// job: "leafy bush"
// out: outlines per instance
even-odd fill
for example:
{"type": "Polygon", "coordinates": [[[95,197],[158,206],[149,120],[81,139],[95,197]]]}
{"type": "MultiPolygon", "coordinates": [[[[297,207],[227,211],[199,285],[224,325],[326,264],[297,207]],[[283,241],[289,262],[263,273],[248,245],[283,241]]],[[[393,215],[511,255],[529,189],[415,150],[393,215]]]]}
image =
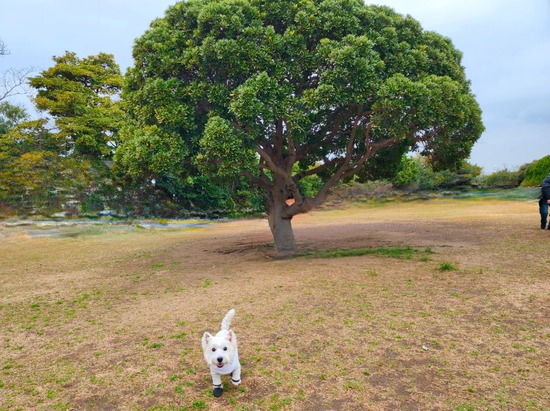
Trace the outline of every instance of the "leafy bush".
{"type": "Polygon", "coordinates": [[[481,173],[481,167],[469,163],[465,161],[461,163],[460,167],[455,170],[448,170],[434,171],[425,158],[421,156],[411,157],[403,156],[399,171],[392,181],[395,187],[411,190],[432,190],[440,188],[453,188],[471,185],[473,180],[481,173]]]}
{"type": "Polygon", "coordinates": [[[414,186],[417,186],[418,178],[421,165],[417,159],[404,156],[401,161],[400,169],[395,176],[392,181],[395,187],[402,188],[414,186]]]}
{"type": "Polygon", "coordinates": [[[321,187],[323,183],[321,179],[318,175],[312,175],[306,177],[299,181],[298,186],[302,195],[307,196],[315,196],[321,187]]]}
{"type": "Polygon", "coordinates": [[[416,160],[420,163],[418,175],[418,188],[421,190],[433,190],[437,188],[440,183],[440,179],[438,175],[440,173],[435,173],[425,162],[420,159],[416,160]]]}
{"type": "Polygon", "coordinates": [[[519,186],[523,179],[525,173],[524,169],[521,168],[516,171],[513,171],[505,168],[502,170],[500,170],[486,176],[481,179],[481,184],[486,187],[491,188],[514,188],[519,186]]]}
{"type": "Polygon", "coordinates": [[[537,161],[527,165],[527,169],[523,180],[520,186],[539,186],[543,180],[550,172],[550,155],[544,157],[537,161]]]}

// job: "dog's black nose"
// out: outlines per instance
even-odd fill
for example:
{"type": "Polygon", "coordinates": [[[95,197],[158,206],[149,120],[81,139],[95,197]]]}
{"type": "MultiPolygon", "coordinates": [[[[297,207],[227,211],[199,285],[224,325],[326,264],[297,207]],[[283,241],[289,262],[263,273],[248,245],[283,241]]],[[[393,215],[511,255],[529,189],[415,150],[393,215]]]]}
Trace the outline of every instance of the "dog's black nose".
{"type": "Polygon", "coordinates": [[[220,364],[221,363],[223,362],[223,357],[218,357],[217,360],[220,364]]]}

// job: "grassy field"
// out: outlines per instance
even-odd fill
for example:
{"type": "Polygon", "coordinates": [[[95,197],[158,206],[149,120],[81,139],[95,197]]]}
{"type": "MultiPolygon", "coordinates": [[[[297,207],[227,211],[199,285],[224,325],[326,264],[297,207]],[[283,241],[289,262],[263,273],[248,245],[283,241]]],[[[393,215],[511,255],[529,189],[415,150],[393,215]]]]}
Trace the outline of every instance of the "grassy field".
{"type": "Polygon", "coordinates": [[[301,255],[292,259],[276,260],[266,220],[254,219],[210,224],[204,228],[116,229],[102,226],[59,229],[59,236],[31,235],[28,229],[0,228],[0,410],[513,410],[550,410],[550,230],[540,230],[536,202],[484,200],[437,200],[371,205],[366,204],[317,211],[296,218],[293,223],[301,255]],[[210,374],[202,356],[199,339],[205,331],[218,331],[223,316],[232,306],[238,311],[232,326],[239,338],[243,382],[237,389],[224,380],[226,389],[221,399],[212,398],[210,374]]]}

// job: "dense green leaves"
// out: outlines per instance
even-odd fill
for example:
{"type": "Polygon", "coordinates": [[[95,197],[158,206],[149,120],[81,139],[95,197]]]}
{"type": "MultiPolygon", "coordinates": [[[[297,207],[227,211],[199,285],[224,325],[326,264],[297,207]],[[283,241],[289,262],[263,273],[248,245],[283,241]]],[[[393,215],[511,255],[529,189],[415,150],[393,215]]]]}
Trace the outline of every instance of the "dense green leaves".
{"type": "Polygon", "coordinates": [[[47,111],[55,120],[59,136],[69,142],[76,153],[95,157],[110,158],[118,144],[118,131],[122,123],[123,117],[118,101],[114,98],[120,91],[122,87],[122,78],[119,67],[115,63],[112,55],[100,53],[96,56],[80,59],[73,53],[67,52],[64,56],[54,57],[55,65],[44,71],[38,76],[30,79],[30,85],[38,91],[35,102],[38,109],[47,111]]]}
{"type": "Polygon", "coordinates": [[[550,154],[536,161],[529,165],[526,171],[525,177],[522,183],[522,186],[540,186],[545,177],[550,173],[550,154]]]}
{"type": "Polygon", "coordinates": [[[129,126],[123,131],[123,134],[131,134],[132,138],[127,140],[123,144],[117,151],[115,158],[119,165],[123,167],[133,176],[140,176],[146,170],[155,175],[161,175],[164,173],[177,174],[183,165],[182,162],[186,157],[188,150],[177,134],[162,130],[162,128],[157,126],[149,126],[141,128],[133,128],[129,126]]]}
{"type": "MultiPolygon", "coordinates": [[[[440,143],[450,148],[446,141],[454,135],[454,143],[461,145],[466,133],[456,134],[462,127],[475,140],[482,128],[477,105],[470,92],[460,63],[461,55],[448,39],[431,32],[423,32],[418,22],[383,7],[365,7],[359,1],[322,1],[324,2],[194,1],[179,3],[169,9],[165,18],[154,22],[151,29],[137,42],[134,51],[137,66],[129,72],[127,94],[131,112],[137,121],[198,135],[186,139],[196,154],[206,122],[205,113],[214,112],[248,131],[244,141],[255,139],[257,143],[273,137],[276,121],[285,120],[290,131],[292,114],[303,121],[308,116],[310,132],[334,124],[347,107],[362,105],[366,116],[378,128],[376,136],[382,138],[410,139],[412,149],[419,143],[426,143],[426,153],[434,153],[432,157],[443,164],[445,156],[435,154],[440,143]],[[444,132],[445,138],[434,138],[444,132]]],[[[461,153],[469,152],[470,144],[461,153]]],[[[348,121],[354,121],[348,111],[348,121]]],[[[311,136],[319,142],[321,136],[311,136]]]]}
{"type": "Polygon", "coordinates": [[[462,85],[446,76],[441,77],[430,75],[415,82],[398,73],[387,80],[379,92],[379,98],[373,106],[374,134],[383,138],[388,136],[397,140],[405,138],[413,142],[411,149],[421,149],[421,153],[427,157],[436,168],[455,167],[459,165],[462,159],[467,158],[473,145],[483,130],[481,123],[481,112],[472,95],[465,93],[462,85]]]}
{"type": "Polygon", "coordinates": [[[23,107],[16,105],[11,104],[7,102],[0,102],[0,135],[7,133],[10,129],[14,128],[17,124],[28,118],[28,115],[23,107]]]}
{"type": "Polygon", "coordinates": [[[202,137],[200,141],[200,150],[196,158],[196,161],[200,171],[215,178],[230,179],[237,179],[240,174],[247,170],[252,172],[256,159],[254,151],[243,147],[243,134],[236,131],[228,121],[216,116],[209,119],[202,137]]]}
{"type": "Polygon", "coordinates": [[[310,88],[310,92],[321,90],[325,98],[317,103],[322,106],[353,104],[368,104],[379,83],[378,73],[384,68],[384,63],[373,48],[374,44],[365,36],[357,36],[349,35],[338,41],[334,40],[322,39],[319,45],[318,51],[323,60],[323,69],[319,79],[319,85],[315,88],[310,88]]]}
{"type": "Polygon", "coordinates": [[[273,124],[279,119],[285,117],[290,110],[290,102],[292,89],[288,83],[280,83],[266,73],[262,72],[249,78],[232,93],[231,100],[229,107],[230,112],[235,115],[236,120],[243,126],[249,128],[254,129],[255,133],[247,133],[249,138],[256,134],[260,134],[264,131],[266,124],[273,124]]]}

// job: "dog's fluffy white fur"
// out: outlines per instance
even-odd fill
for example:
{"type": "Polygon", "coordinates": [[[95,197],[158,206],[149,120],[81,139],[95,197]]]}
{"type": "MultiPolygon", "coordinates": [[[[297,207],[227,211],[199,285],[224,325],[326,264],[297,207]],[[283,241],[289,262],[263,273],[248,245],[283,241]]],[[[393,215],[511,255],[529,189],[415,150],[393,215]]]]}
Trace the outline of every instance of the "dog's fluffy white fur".
{"type": "Polygon", "coordinates": [[[204,333],[201,341],[205,359],[210,368],[214,389],[214,396],[219,397],[222,393],[223,387],[221,377],[223,375],[231,374],[231,381],[233,385],[239,385],[241,381],[241,367],[238,356],[237,336],[230,328],[231,322],[235,314],[235,310],[231,309],[225,316],[221,324],[221,330],[214,336],[207,332],[204,333]]]}

